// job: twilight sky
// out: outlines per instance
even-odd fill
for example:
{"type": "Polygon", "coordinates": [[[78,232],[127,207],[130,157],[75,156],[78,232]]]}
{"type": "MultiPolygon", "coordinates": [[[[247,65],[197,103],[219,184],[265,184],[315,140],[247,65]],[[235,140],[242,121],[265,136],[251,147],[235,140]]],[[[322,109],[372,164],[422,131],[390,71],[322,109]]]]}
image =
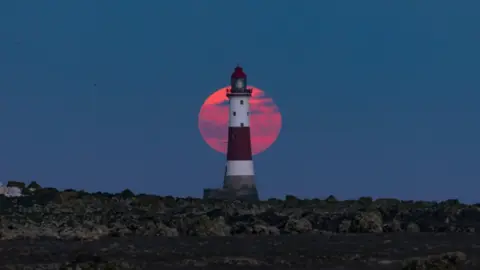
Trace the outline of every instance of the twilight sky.
{"type": "Polygon", "coordinates": [[[467,202],[480,201],[480,68],[479,1],[311,1],[206,0],[162,1],[154,0],[132,1],[95,0],[0,1],[0,180],[37,180],[41,185],[97,191],[118,191],[127,187],[134,191],[179,196],[201,196],[203,187],[219,187],[222,183],[225,156],[208,148],[198,130],[197,119],[201,104],[209,94],[228,83],[230,75],[237,62],[244,66],[250,83],[266,91],[282,111],[283,125],[279,139],[269,150],[255,157],[258,188],[263,198],[294,194],[300,197],[320,197],[333,194],[341,198],[365,196],[411,199],[435,199],[458,198],[467,202]]]}

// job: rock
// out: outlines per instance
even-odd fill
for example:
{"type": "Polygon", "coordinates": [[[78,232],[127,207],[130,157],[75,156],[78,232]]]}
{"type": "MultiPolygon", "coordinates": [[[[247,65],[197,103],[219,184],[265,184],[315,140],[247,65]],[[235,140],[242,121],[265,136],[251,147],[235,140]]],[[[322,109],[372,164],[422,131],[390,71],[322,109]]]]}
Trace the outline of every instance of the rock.
{"type": "Polygon", "coordinates": [[[231,235],[231,227],[226,224],[223,217],[219,217],[212,220],[207,215],[201,215],[194,221],[189,230],[189,235],[196,236],[226,236],[231,235]]]}
{"type": "Polygon", "coordinates": [[[123,190],[120,194],[120,195],[122,198],[127,199],[135,197],[135,195],[130,189],[127,189],[123,190]]]}
{"type": "Polygon", "coordinates": [[[374,201],[367,196],[359,200],[339,201],[332,197],[325,199],[301,200],[292,196],[288,197],[289,202],[273,199],[253,204],[239,201],[208,201],[191,198],[175,198],[141,194],[132,198],[132,193],[125,191],[120,194],[94,193],[73,190],[61,191],[51,188],[40,188],[27,196],[15,198],[0,196],[0,227],[1,239],[48,237],[86,241],[107,236],[121,237],[130,235],[151,236],[159,235],[171,237],[189,235],[207,236],[256,235],[301,234],[323,232],[355,233],[408,232],[474,232],[480,229],[480,213],[478,205],[465,205],[452,201],[442,203],[403,201],[391,199],[379,199],[374,201]]]}
{"type": "Polygon", "coordinates": [[[109,234],[107,235],[114,237],[121,237],[131,235],[133,234],[132,231],[123,224],[118,222],[116,222],[112,224],[109,224],[109,234]]]}
{"type": "Polygon", "coordinates": [[[27,187],[27,189],[31,190],[32,191],[37,190],[42,188],[36,181],[32,181],[27,187]]]}
{"type": "Polygon", "coordinates": [[[335,196],[331,195],[329,195],[326,199],[325,201],[327,202],[334,203],[338,201],[335,196]]]}
{"type": "Polygon", "coordinates": [[[176,228],[171,228],[162,223],[158,224],[157,223],[157,227],[156,234],[155,235],[159,236],[163,236],[172,237],[179,236],[179,233],[176,228]]]}
{"type": "Polygon", "coordinates": [[[299,219],[289,219],[286,224],[284,230],[287,232],[294,234],[311,232],[312,230],[312,225],[309,220],[305,219],[306,218],[303,218],[299,219]]]}
{"type": "Polygon", "coordinates": [[[407,226],[406,231],[409,232],[420,232],[420,228],[416,223],[410,222],[407,226]]]}
{"type": "Polygon", "coordinates": [[[390,222],[384,223],[383,231],[386,232],[401,232],[403,231],[401,222],[395,219],[390,222]]]}
{"type": "Polygon", "coordinates": [[[347,219],[341,221],[338,227],[338,232],[342,233],[346,233],[350,232],[351,227],[352,223],[352,221],[347,219]]]}
{"type": "Polygon", "coordinates": [[[402,270],[454,270],[458,269],[465,263],[467,258],[465,254],[461,252],[450,252],[437,255],[432,255],[427,257],[419,258],[417,257],[408,259],[403,262],[402,270]]]}
{"type": "Polygon", "coordinates": [[[280,231],[277,227],[259,224],[254,224],[252,229],[252,233],[258,235],[280,235],[280,231]]]}
{"type": "Polygon", "coordinates": [[[24,189],[26,185],[25,184],[24,182],[16,181],[8,181],[7,183],[7,187],[16,187],[22,190],[23,189],[24,189]]]}
{"type": "Polygon", "coordinates": [[[352,232],[363,233],[379,233],[383,232],[383,223],[382,218],[380,214],[376,212],[361,212],[356,215],[352,221],[351,228],[352,232]]]}

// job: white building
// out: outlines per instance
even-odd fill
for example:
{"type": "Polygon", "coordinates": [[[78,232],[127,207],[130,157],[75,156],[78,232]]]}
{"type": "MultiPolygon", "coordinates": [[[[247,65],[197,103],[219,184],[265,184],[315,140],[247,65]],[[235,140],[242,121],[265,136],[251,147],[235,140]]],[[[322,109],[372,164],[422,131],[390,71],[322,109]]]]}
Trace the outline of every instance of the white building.
{"type": "Polygon", "coordinates": [[[4,186],[1,182],[0,185],[0,195],[3,195],[7,197],[16,197],[23,196],[20,188],[16,187],[10,187],[4,186]]]}

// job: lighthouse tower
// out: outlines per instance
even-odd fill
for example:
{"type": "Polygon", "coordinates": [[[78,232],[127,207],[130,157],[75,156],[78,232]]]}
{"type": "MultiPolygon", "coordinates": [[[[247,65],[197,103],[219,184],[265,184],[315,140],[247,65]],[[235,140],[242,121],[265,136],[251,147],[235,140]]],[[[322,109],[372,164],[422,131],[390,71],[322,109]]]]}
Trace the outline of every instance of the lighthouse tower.
{"type": "Polygon", "coordinates": [[[247,77],[242,68],[237,66],[231,76],[231,88],[227,90],[226,94],[229,100],[229,119],[228,138],[227,159],[226,170],[224,180],[224,189],[236,190],[239,197],[247,197],[258,200],[258,196],[254,179],[254,167],[252,157],[252,152],[250,130],[250,105],[249,101],[252,95],[252,89],[247,89],[247,77]]]}
{"type": "Polygon", "coordinates": [[[250,105],[249,101],[252,95],[252,89],[247,88],[247,77],[242,68],[237,66],[231,76],[231,85],[226,94],[229,100],[229,117],[228,136],[227,159],[224,178],[223,188],[215,190],[207,189],[204,192],[204,197],[208,198],[229,199],[238,199],[252,201],[257,201],[259,198],[254,179],[255,174],[252,156],[252,151],[250,131],[250,105]]]}

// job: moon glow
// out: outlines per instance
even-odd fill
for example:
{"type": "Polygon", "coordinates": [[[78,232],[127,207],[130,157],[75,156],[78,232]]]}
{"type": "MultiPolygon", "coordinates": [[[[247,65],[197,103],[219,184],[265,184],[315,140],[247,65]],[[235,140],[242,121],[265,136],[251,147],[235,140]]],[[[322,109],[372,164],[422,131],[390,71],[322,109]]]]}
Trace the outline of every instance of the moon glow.
{"type": "MultiPolygon", "coordinates": [[[[269,148],[275,142],[279,135],[282,124],[282,118],[279,110],[272,98],[268,96],[261,89],[251,86],[248,87],[253,89],[250,101],[250,128],[252,144],[252,154],[257,155],[269,148]]],[[[228,133],[228,112],[229,108],[228,99],[225,94],[228,87],[224,87],[214,92],[206,99],[201,108],[198,118],[198,123],[200,132],[205,142],[213,149],[221,153],[226,153],[228,133]]]]}

